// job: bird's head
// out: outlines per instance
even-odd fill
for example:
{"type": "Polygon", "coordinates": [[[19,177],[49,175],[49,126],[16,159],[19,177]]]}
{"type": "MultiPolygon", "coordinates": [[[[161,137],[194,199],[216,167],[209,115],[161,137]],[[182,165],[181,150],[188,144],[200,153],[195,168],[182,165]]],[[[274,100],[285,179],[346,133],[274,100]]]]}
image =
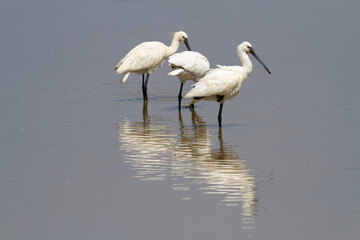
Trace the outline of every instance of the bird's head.
{"type": "Polygon", "coordinates": [[[249,42],[245,41],[244,40],[237,48],[238,54],[241,54],[241,52],[245,52],[247,54],[251,53],[261,64],[266,70],[270,75],[271,73],[271,72],[268,68],[257,55],[254,50],[252,46],[249,42]]]}
{"type": "Polygon", "coordinates": [[[190,46],[188,42],[188,38],[187,34],[183,31],[177,31],[179,32],[175,32],[174,35],[174,39],[178,40],[176,41],[180,41],[184,42],[184,43],[190,52],[191,50],[190,46]]]}
{"type": "Polygon", "coordinates": [[[252,49],[253,49],[251,44],[250,43],[245,41],[246,42],[243,42],[239,45],[237,49],[239,53],[240,52],[245,52],[247,54],[251,53],[252,49]]]}

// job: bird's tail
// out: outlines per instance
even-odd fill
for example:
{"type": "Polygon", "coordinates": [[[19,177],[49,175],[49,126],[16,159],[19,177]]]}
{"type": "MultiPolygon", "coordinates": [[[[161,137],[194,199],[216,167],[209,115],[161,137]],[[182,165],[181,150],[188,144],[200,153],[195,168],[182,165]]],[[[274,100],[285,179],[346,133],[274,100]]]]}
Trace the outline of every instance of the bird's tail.
{"type": "Polygon", "coordinates": [[[119,69],[123,62],[123,60],[121,60],[116,66],[114,70],[115,70],[115,74],[119,74],[123,72],[121,71],[119,71],[119,69]]]}
{"type": "Polygon", "coordinates": [[[130,74],[130,72],[125,72],[127,73],[123,73],[123,75],[121,79],[121,82],[125,83],[130,74]]]}

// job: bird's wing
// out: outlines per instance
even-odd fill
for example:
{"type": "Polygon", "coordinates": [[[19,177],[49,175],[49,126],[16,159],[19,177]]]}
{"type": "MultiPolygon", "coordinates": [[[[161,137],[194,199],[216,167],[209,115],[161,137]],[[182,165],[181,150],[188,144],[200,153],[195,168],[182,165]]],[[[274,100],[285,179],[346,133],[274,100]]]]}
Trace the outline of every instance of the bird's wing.
{"type": "Polygon", "coordinates": [[[200,97],[206,97],[220,95],[224,95],[232,91],[240,81],[241,77],[239,77],[239,73],[237,72],[226,70],[218,69],[211,72],[194,84],[194,88],[189,91],[185,96],[185,98],[200,97]]]}
{"type": "Polygon", "coordinates": [[[209,70],[210,66],[210,64],[206,57],[201,54],[197,52],[191,51],[183,51],[185,52],[177,53],[169,57],[169,65],[174,65],[184,69],[185,70],[192,73],[196,76],[204,74],[209,70]]]}
{"type": "Polygon", "coordinates": [[[145,42],[140,44],[134,48],[117,64],[116,68],[118,73],[125,72],[129,72],[138,70],[154,68],[155,67],[162,63],[164,57],[165,49],[165,45],[160,42],[145,42]]]}

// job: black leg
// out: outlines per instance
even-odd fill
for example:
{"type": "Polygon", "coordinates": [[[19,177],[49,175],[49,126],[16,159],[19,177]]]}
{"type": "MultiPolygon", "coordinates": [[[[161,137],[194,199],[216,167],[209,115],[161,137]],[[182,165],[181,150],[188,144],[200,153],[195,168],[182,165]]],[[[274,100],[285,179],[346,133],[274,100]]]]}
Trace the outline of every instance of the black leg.
{"type": "Polygon", "coordinates": [[[148,82],[150,74],[147,74],[145,85],[147,87],[148,82]]]}
{"type": "Polygon", "coordinates": [[[149,75],[151,74],[147,74],[145,83],[144,88],[144,101],[147,101],[148,100],[147,91],[147,86],[149,78],[149,75]]]}
{"type": "Polygon", "coordinates": [[[220,106],[218,116],[218,122],[220,129],[222,127],[222,123],[221,125],[222,121],[222,115],[223,103],[220,103],[220,106]]]}
{"type": "Polygon", "coordinates": [[[179,111],[181,109],[181,105],[182,95],[183,84],[185,83],[181,83],[180,90],[178,96],[178,105],[179,111]]]}
{"type": "Polygon", "coordinates": [[[142,86],[143,100],[145,101],[146,100],[145,95],[145,74],[142,74],[142,86]]]}

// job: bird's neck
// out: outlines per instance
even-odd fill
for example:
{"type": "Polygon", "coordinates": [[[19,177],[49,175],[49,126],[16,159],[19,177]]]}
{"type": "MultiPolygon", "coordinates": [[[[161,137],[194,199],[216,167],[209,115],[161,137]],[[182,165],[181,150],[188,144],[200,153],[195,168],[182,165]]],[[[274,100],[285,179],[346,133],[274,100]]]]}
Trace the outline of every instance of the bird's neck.
{"type": "Polygon", "coordinates": [[[245,52],[241,52],[239,55],[239,57],[242,63],[242,67],[243,69],[247,74],[248,75],[252,72],[252,68],[253,66],[251,61],[249,57],[245,52]]]}
{"type": "Polygon", "coordinates": [[[172,55],[178,50],[179,46],[179,40],[178,40],[174,38],[173,39],[170,46],[168,48],[167,46],[166,57],[168,57],[172,55]]]}

